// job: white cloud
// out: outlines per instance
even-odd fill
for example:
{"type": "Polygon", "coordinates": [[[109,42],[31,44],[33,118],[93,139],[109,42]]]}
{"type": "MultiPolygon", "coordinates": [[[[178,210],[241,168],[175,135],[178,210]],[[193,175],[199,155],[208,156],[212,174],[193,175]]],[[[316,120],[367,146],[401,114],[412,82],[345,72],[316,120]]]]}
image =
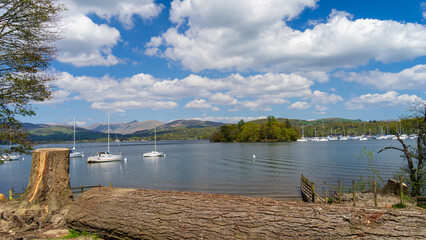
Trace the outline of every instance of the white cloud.
{"type": "Polygon", "coordinates": [[[329,110],[329,108],[325,106],[321,105],[316,105],[315,108],[316,111],[321,111],[322,112],[328,110],[329,110]]]}
{"type": "MultiPolygon", "coordinates": [[[[290,28],[285,21],[297,17],[305,7],[315,7],[316,1],[301,0],[283,1],[277,1],[236,0],[231,4],[227,1],[195,0],[175,0],[170,11],[170,18],[176,25],[161,35],[162,43],[161,48],[153,41],[146,46],[154,45],[156,49],[147,51],[179,63],[185,68],[198,72],[207,69],[275,71],[293,72],[300,71],[329,71],[339,67],[352,67],[366,64],[371,60],[387,63],[401,61],[426,55],[426,27],[420,24],[404,23],[371,19],[362,19],[352,20],[350,14],[343,12],[333,11],[325,23],[318,23],[311,29],[300,31],[290,28]]],[[[327,81],[326,76],[321,76],[318,81],[327,81]]],[[[156,38],[156,43],[160,41],[156,38]]]]}
{"type": "Polygon", "coordinates": [[[93,13],[102,18],[109,21],[113,17],[118,19],[123,25],[127,29],[131,29],[134,25],[133,20],[133,16],[138,16],[143,19],[151,19],[157,16],[161,11],[164,7],[163,5],[154,3],[154,0],[102,0],[101,4],[99,0],[62,0],[61,2],[65,3],[68,9],[71,14],[75,13],[79,13],[88,14],[93,13]]]}
{"type": "Polygon", "coordinates": [[[309,103],[305,102],[296,102],[292,104],[287,108],[290,109],[299,109],[299,110],[303,109],[307,109],[311,107],[311,105],[309,103]]]}
{"type": "MultiPolygon", "coordinates": [[[[213,111],[219,111],[221,106],[234,106],[227,111],[237,111],[246,108],[254,111],[258,110],[267,111],[271,110],[273,106],[288,103],[290,98],[311,99],[311,104],[334,104],[342,100],[338,95],[312,90],[313,81],[301,76],[294,74],[266,73],[245,77],[239,74],[232,74],[223,78],[213,79],[192,74],[182,79],[158,79],[148,74],[140,73],[128,78],[118,79],[113,78],[108,75],[99,78],[83,76],[74,76],[68,73],[59,73],[60,77],[54,84],[57,89],[63,92],[62,96],[54,101],[61,102],[68,100],[82,100],[92,103],[91,107],[95,109],[105,109],[125,111],[127,109],[169,109],[178,107],[177,101],[188,101],[183,106],[190,109],[209,109],[213,111]]],[[[293,104],[292,108],[297,106],[293,104]]]]}
{"type": "Polygon", "coordinates": [[[426,2],[422,2],[420,6],[422,13],[423,18],[426,19],[426,2]]]}
{"type": "Polygon", "coordinates": [[[315,90],[310,97],[313,104],[320,104],[324,105],[331,104],[335,104],[341,101],[343,101],[343,98],[340,96],[335,94],[331,94],[315,90]]]}
{"type": "Polygon", "coordinates": [[[240,121],[240,120],[244,120],[246,122],[261,119],[266,119],[266,117],[265,116],[253,117],[212,117],[204,116],[200,118],[192,118],[190,119],[205,121],[223,122],[226,123],[236,123],[240,121]]]}
{"type": "Polygon", "coordinates": [[[238,100],[227,94],[225,94],[221,92],[218,92],[216,93],[210,97],[210,102],[215,103],[213,104],[226,105],[234,105],[238,103],[238,100]]]}
{"type": "Polygon", "coordinates": [[[418,102],[423,101],[422,98],[416,95],[409,95],[405,94],[401,95],[394,91],[390,91],[383,94],[367,94],[356,97],[353,98],[344,104],[346,108],[350,110],[361,109],[379,108],[383,107],[396,106],[404,106],[412,104],[418,102]]]}
{"type": "Polygon", "coordinates": [[[401,71],[396,73],[384,72],[377,70],[365,72],[358,73],[354,72],[347,73],[341,72],[336,73],[335,76],[343,78],[345,81],[361,83],[362,84],[371,86],[377,89],[384,90],[398,90],[411,89],[415,90],[422,89],[426,92],[426,65],[417,65],[415,66],[401,71]]]}
{"type": "Polygon", "coordinates": [[[186,104],[185,107],[185,108],[194,109],[208,109],[212,108],[212,105],[207,102],[203,99],[197,99],[192,101],[191,101],[186,104]]]}
{"type": "Polygon", "coordinates": [[[120,33],[117,29],[106,24],[98,24],[93,22],[87,15],[94,14],[109,21],[112,18],[117,18],[123,25],[127,29],[133,27],[133,16],[136,15],[143,19],[149,19],[157,16],[163,7],[162,5],[153,4],[153,0],[128,0],[124,1],[114,0],[103,0],[101,5],[99,1],[91,0],[62,0],[61,3],[65,4],[68,9],[64,14],[62,22],[64,38],[57,42],[57,45],[60,50],[57,57],[58,61],[72,64],[79,67],[84,66],[109,66],[118,64],[124,62],[113,55],[112,50],[120,41],[120,33]]]}

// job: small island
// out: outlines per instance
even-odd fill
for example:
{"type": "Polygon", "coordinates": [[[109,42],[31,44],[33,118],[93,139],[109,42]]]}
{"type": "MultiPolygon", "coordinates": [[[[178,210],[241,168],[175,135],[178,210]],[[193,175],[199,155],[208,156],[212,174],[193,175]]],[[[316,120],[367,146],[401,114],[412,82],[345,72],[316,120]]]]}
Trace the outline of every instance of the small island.
{"type": "Polygon", "coordinates": [[[236,124],[223,125],[211,137],[210,141],[215,142],[279,142],[296,141],[300,136],[298,130],[291,125],[289,120],[287,119],[283,122],[278,121],[274,116],[268,116],[266,121],[258,123],[256,122],[245,122],[241,120],[236,124]]]}

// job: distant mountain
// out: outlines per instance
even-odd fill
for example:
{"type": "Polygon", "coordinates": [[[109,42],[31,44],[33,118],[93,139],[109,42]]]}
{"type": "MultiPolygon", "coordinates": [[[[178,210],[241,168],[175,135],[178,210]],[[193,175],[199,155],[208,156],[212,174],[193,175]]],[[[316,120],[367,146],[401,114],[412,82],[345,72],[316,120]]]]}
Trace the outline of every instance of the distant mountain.
{"type": "MultiPolygon", "coordinates": [[[[158,127],[164,124],[164,123],[154,120],[150,120],[148,121],[141,122],[135,121],[133,121],[126,123],[110,124],[110,131],[115,133],[122,134],[131,134],[140,131],[152,129],[156,127],[158,127]]],[[[87,127],[85,128],[89,130],[96,131],[106,133],[108,128],[107,124],[94,124],[87,127]]]]}
{"type": "MultiPolygon", "coordinates": [[[[50,142],[73,141],[73,126],[61,125],[32,124],[24,123],[26,124],[22,124],[28,128],[25,128],[29,131],[31,140],[35,142],[50,142]]],[[[106,138],[107,134],[99,132],[93,131],[78,127],[76,127],[76,141],[85,140],[95,140],[101,138],[106,138]]]]}
{"type": "Polygon", "coordinates": [[[177,120],[170,122],[160,126],[159,129],[170,128],[182,127],[193,128],[214,127],[217,127],[223,125],[223,123],[219,122],[206,121],[194,120],[177,120]]]}
{"type": "Polygon", "coordinates": [[[48,127],[51,125],[45,124],[38,124],[26,123],[22,123],[23,128],[29,131],[30,130],[42,128],[48,127]]]}

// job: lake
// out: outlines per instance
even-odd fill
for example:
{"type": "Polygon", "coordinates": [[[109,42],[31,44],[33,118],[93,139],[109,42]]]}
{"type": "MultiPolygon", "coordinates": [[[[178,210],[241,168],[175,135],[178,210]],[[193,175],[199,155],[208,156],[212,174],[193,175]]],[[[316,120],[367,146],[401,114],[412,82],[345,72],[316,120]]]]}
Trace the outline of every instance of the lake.
{"type": "MultiPolygon", "coordinates": [[[[352,185],[352,180],[358,180],[360,175],[367,176],[371,173],[368,169],[367,159],[358,159],[359,152],[365,147],[369,150],[375,150],[375,165],[383,179],[391,178],[405,164],[398,151],[388,150],[377,155],[377,151],[387,146],[400,146],[397,140],[373,140],[365,141],[349,140],[347,141],[311,142],[270,143],[211,143],[207,141],[163,141],[157,142],[157,150],[165,152],[166,156],[162,158],[142,158],[143,153],[153,150],[153,142],[115,143],[111,145],[111,153],[122,152],[125,160],[118,162],[98,163],[90,164],[86,163],[86,158],[97,152],[106,150],[106,143],[77,144],[77,151],[84,151],[85,158],[70,158],[70,175],[72,187],[95,185],[100,184],[108,187],[111,181],[114,187],[203,192],[269,197],[277,199],[286,199],[300,196],[299,186],[301,173],[316,183],[316,188],[321,190],[323,181],[327,181],[327,185],[337,185],[338,179],[347,186],[352,185]]],[[[14,187],[16,192],[22,192],[27,185],[31,167],[31,156],[24,156],[24,160],[8,162],[0,166],[0,193],[7,194],[9,188],[14,187]]],[[[35,148],[52,147],[72,147],[72,144],[47,144],[35,148]]],[[[414,140],[405,140],[414,144],[414,140]]]]}

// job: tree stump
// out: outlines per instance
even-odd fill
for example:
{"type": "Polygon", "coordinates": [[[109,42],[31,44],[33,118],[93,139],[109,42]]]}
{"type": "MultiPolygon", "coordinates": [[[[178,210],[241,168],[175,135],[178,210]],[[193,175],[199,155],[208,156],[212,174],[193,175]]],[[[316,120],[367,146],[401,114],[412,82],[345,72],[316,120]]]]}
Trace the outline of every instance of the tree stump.
{"type": "Polygon", "coordinates": [[[69,149],[65,148],[47,148],[43,149],[38,149],[33,152],[33,157],[32,162],[31,173],[28,186],[23,195],[22,194],[23,203],[31,205],[40,205],[48,207],[49,212],[55,211],[62,208],[72,200],[72,192],[70,186],[69,163],[69,149]]]}
{"type": "Polygon", "coordinates": [[[307,239],[340,239],[363,238],[376,239],[403,238],[426,239],[426,232],[424,226],[426,219],[425,211],[401,211],[390,209],[369,209],[338,205],[331,205],[297,202],[281,202],[266,198],[257,198],[218,194],[114,188],[103,187],[92,189],[81,194],[70,207],[66,217],[67,227],[96,234],[107,239],[290,239],[298,238],[307,239]]]}
{"type": "Polygon", "coordinates": [[[65,224],[64,216],[66,215],[67,207],[73,200],[70,184],[69,167],[69,149],[65,148],[47,148],[45,149],[36,149],[33,153],[31,172],[28,186],[21,198],[16,200],[10,201],[0,206],[0,233],[8,233],[19,234],[48,226],[59,227],[65,224]]]}
{"type": "MultiPolygon", "coordinates": [[[[390,179],[388,179],[388,181],[386,185],[381,189],[381,192],[384,194],[389,194],[400,195],[401,190],[400,186],[400,182],[396,180],[390,179]]],[[[404,195],[408,195],[409,194],[408,187],[404,182],[403,185],[403,191],[404,195]]]]}

